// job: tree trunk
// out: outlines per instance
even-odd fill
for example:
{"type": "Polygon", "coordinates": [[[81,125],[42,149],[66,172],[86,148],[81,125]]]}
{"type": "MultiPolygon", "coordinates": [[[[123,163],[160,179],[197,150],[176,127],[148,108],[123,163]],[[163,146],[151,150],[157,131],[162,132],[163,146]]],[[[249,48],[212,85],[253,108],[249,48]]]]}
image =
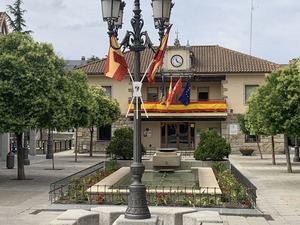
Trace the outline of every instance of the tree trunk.
{"type": "Polygon", "coordinates": [[[93,139],[94,127],[92,127],[94,126],[90,127],[90,157],[94,156],[93,155],[93,139]]]}
{"type": "Polygon", "coordinates": [[[271,138],[272,148],[272,164],[275,165],[276,165],[275,154],[275,148],[274,137],[272,134],[271,138]]]}
{"type": "Polygon", "coordinates": [[[283,150],[285,150],[287,165],[287,169],[288,173],[292,173],[292,167],[290,157],[290,152],[288,146],[288,137],[285,133],[284,136],[284,143],[285,149],[283,150]]]}
{"type": "Polygon", "coordinates": [[[78,128],[76,128],[75,135],[75,144],[74,148],[75,154],[75,162],[79,161],[77,160],[78,156],[77,157],[78,149],[78,128]]]}
{"type": "Polygon", "coordinates": [[[43,140],[43,131],[44,130],[40,129],[40,149],[43,153],[44,154],[45,154],[45,150],[43,140]]]}
{"type": "Polygon", "coordinates": [[[24,157],[22,145],[22,133],[15,133],[17,140],[17,154],[18,160],[17,158],[18,162],[18,172],[17,179],[20,180],[25,180],[24,162],[24,158],[22,157],[24,157]]]}
{"type": "Polygon", "coordinates": [[[46,159],[52,159],[53,155],[53,137],[51,129],[49,127],[48,131],[48,135],[47,146],[47,150],[46,159]]]}
{"type": "Polygon", "coordinates": [[[256,135],[256,141],[260,155],[260,156],[262,160],[263,158],[261,150],[259,143],[259,137],[260,136],[256,135]]]}
{"type": "Polygon", "coordinates": [[[55,170],[54,156],[54,154],[52,154],[52,169],[55,170]]]}

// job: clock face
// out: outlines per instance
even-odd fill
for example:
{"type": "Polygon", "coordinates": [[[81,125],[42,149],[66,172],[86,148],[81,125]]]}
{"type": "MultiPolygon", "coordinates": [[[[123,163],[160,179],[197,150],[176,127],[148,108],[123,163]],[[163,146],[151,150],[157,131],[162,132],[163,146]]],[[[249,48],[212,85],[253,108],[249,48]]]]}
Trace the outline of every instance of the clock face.
{"type": "Polygon", "coordinates": [[[172,66],[177,67],[178,67],[182,66],[183,62],[183,60],[182,56],[178,55],[174,55],[173,57],[172,55],[171,62],[172,66]]]}

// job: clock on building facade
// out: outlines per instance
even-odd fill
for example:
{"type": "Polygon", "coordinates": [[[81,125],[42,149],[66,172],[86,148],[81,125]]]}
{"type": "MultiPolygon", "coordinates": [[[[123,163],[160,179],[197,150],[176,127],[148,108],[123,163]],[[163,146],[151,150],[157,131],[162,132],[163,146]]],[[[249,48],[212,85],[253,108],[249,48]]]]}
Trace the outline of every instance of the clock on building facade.
{"type": "Polygon", "coordinates": [[[182,56],[180,55],[174,55],[173,57],[172,55],[171,62],[172,66],[176,67],[177,68],[182,66],[183,65],[183,61],[184,61],[182,56]]]}

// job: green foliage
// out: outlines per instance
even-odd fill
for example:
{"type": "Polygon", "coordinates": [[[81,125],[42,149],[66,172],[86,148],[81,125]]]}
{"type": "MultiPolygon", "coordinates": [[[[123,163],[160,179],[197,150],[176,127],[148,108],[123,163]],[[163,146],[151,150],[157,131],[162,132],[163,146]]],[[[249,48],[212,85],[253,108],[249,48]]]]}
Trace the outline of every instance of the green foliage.
{"type": "Polygon", "coordinates": [[[80,127],[86,127],[88,124],[89,113],[90,101],[91,101],[90,92],[88,91],[87,76],[82,71],[78,70],[74,70],[67,73],[67,78],[70,86],[69,87],[70,92],[69,93],[69,97],[71,100],[71,108],[70,125],[71,127],[75,127],[76,129],[80,127]]]}
{"type": "Polygon", "coordinates": [[[228,171],[228,168],[225,164],[220,162],[217,162],[213,164],[212,167],[214,170],[215,171],[219,173],[222,173],[226,171],[227,169],[228,171]]]}
{"type": "Polygon", "coordinates": [[[111,160],[107,162],[106,161],[105,170],[109,172],[116,171],[118,168],[117,161],[115,160],[111,160]]]}
{"type": "Polygon", "coordinates": [[[94,62],[99,60],[99,57],[92,55],[91,57],[87,59],[87,63],[89,63],[94,62]]]}
{"type": "Polygon", "coordinates": [[[120,111],[118,103],[114,100],[110,100],[105,94],[103,88],[92,87],[90,88],[89,89],[90,95],[89,112],[88,121],[89,127],[94,126],[100,127],[109,124],[111,124],[117,120],[120,116],[120,111]]]}
{"type": "MultiPolygon", "coordinates": [[[[107,152],[111,154],[113,154],[118,158],[127,159],[131,159],[133,156],[133,130],[130,128],[119,128],[121,129],[117,129],[114,133],[114,135],[110,143],[107,148],[107,152]]],[[[143,145],[142,146],[142,153],[145,153],[145,149],[143,145]]]]}
{"type": "Polygon", "coordinates": [[[23,1],[21,0],[17,0],[12,4],[14,5],[9,5],[8,4],[7,9],[9,13],[8,18],[9,24],[12,28],[14,32],[20,32],[26,34],[32,33],[32,31],[23,31],[23,30],[26,26],[24,17],[24,13],[27,11],[23,9],[22,10],[21,6],[23,3],[23,1]]]}
{"type": "Polygon", "coordinates": [[[240,127],[240,129],[244,134],[248,134],[249,136],[250,132],[248,129],[247,129],[245,117],[243,114],[238,114],[237,117],[240,127]]]}
{"type": "Polygon", "coordinates": [[[296,60],[295,62],[285,67],[283,67],[273,72],[267,76],[265,85],[261,86],[255,94],[250,97],[249,104],[249,108],[245,116],[247,129],[248,129],[253,133],[259,133],[273,135],[282,133],[296,136],[300,134],[300,103],[300,61],[296,60]]]}
{"type": "Polygon", "coordinates": [[[248,208],[252,207],[251,206],[251,201],[244,186],[240,183],[239,183],[232,173],[231,173],[229,169],[219,164],[214,164],[213,167],[217,180],[221,189],[223,193],[223,197],[222,201],[226,203],[224,204],[229,204],[232,206],[240,206],[248,208]]]}
{"type": "Polygon", "coordinates": [[[30,128],[35,127],[42,127],[47,123],[41,121],[48,121],[51,113],[52,102],[58,102],[58,93],[63,94],[64,86],[63,68],[64,64],[63,60],[56,56],[51,45],[35,42],[30,36],[19,33],[12,33],[0,37],[0,132],[8,132],[21,133],[30,128]]]}
{"type": "Polygon", "coordinates": [[[88,193],[88,189],[115,171],[117,169],[113,169],[109,171],[97,171],[96,174],[95,174],[81,178],[74,178],[68,186],[67,199],[65,199],[65,197],[63,193],[61,193],[60,200],[58,201],[64,201],[71,202],[82,203],[91,202],[91,196],[89,192],[88,193]]]}
{"type": "Polygon", "coordinates": [[[200,134],[200,142],[195,152],[194,151],[194,156],[196,160],[206,160],[219,161],[223,159],[224,157],[229,155],[231,151],[231,148],[229,143],[215,131],[214,130],[211,130],[207,131],[201,131],[200,134]]]}

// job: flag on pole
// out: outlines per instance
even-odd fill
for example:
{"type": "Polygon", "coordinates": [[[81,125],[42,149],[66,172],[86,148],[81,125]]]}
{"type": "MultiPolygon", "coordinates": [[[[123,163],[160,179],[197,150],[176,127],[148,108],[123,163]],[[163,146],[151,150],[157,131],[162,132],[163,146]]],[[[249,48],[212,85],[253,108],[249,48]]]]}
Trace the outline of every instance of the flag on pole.
{"type": "Polygon", "coordinates": [[[162,73],[162,77],[160,78],[162,78],[160,91],[161,91],[160,99],[160,103],[163,104],[165,99],[164,100],[165,94],[165,88],[164,77],[162,73]]]}
{"type": "Polygon", "coordinates": [[[166,101],[166,107],[168,108],[171,103],[172,103],[174,96],[179,95],[179,94],[182,90],[182,79],[180,78],[176,83],[172,91],[171,92],[170,94],[170,90],[169,88],[169,93],[168,97],[166,101]]]}
{"type": "Polygon", "coordinates": [[[186,106],[190,104],[190,97],[191,85],[190,78],[186,83],[186,85],[183,91],[181,96],[179,97],[179,101],[184,105],[186,106]]]}
{"type": "Polygon", "coordinates": [[[111,45],[109,49],[108,56],[106,60],[104,68],[104,72],[106,76],[119,81],[123,80],[128,71],[128,66],[124,57],[121,51],[119,44],[116,37],[113,35],[110,42],[111,45]]]}
{"type": "Polygon", "coordinates": [[[154,78],[157,71],[163,64],[163,60],[167,46],[168,43],[169,33],[172,26],[171,24],[167,29],[167,30],[161,41],[160,47],[157,51],[153,59],[152,60],[147,76],[148,82],[150,83],[154,83],[154,78]]]}

